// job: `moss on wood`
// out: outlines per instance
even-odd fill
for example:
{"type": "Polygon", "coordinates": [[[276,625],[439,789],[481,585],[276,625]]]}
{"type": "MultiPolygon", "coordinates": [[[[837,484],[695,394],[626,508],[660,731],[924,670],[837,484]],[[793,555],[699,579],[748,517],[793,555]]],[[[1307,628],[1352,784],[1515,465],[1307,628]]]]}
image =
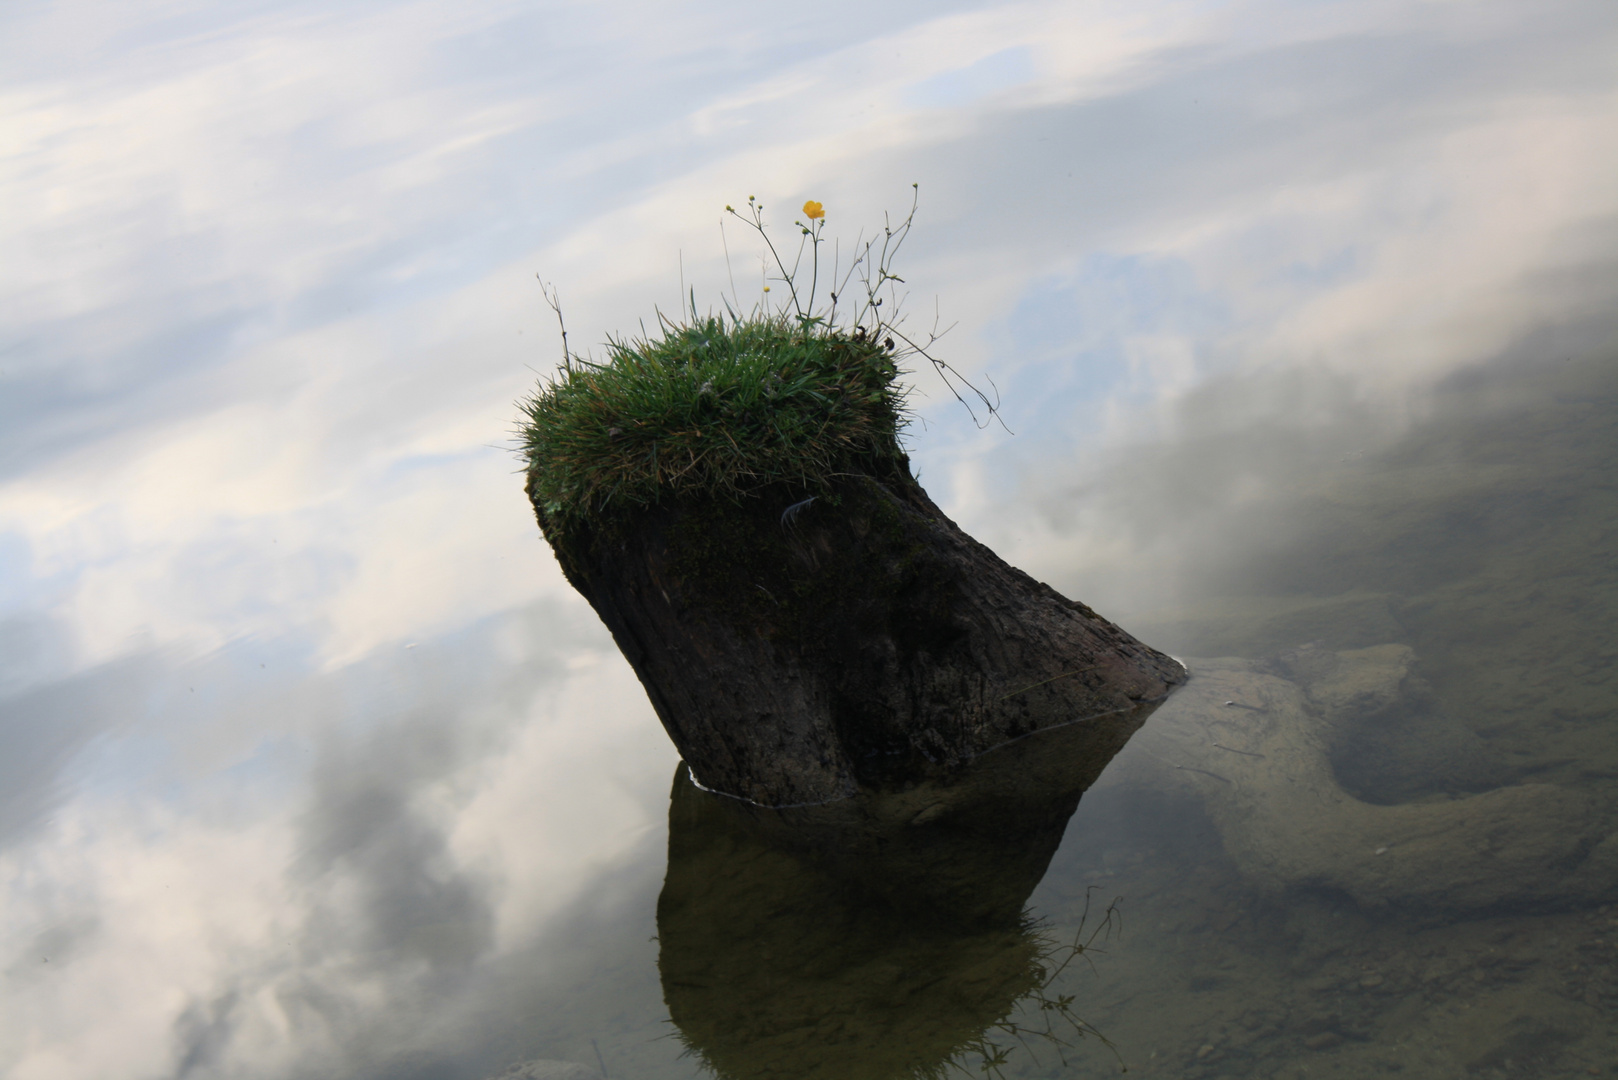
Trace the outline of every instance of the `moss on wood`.
{"type": "Polygon", "coordinates": [[[849,331],[783,315],[760,315],[739,320],[716,316],[681,324],[666,323],[662,338],[610,341],[607,362],[595,363],[573,358],[521,405],[526,418],[520,431],[528,469],[528,492],[549,537],[585,522],[609,528],[614,518],[671,499],[716,498],[733,503],[766,488],[788,485],[812,493],[840,474],[887,468],[903,457],[897,438],[907,419],[891,342],[878,341],[859,328],[849,331]]]}

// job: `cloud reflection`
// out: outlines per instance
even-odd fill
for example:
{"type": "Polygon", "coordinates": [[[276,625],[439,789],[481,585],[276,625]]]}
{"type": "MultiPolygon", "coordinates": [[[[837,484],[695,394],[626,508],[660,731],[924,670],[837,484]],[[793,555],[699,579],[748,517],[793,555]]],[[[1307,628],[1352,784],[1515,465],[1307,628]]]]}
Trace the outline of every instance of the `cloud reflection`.
{"type": "Polygon", "coordinates": [[[298,667],[272,647],[247,644],[189,663],[159,654],[106,666],[7,701],[8,742],[35,770],[7,791],[7,846],[0,854],[9,887],[3,956],[17,1007],[6,1012],[4,1045],[25,1050],[18,1075],[207,1074],[252,1066],[264,1076],[325,1064],[363,1074],[380,1045],[424,1047],[411,1033],[438,995],[488,985],[491,952],[521,950],[604,869],[660,830],[662,781],[674,758],[604,634],[584,612],[543,605],[482,623],[454,637],[376,656],[323,676],[298,667]],[[293,671],[253,678],[278,661],[293,671]]]}
{"type": "MultiPolygon", "coordinates": [[[[0,1071],[28,1080],[89,1076],[476,1075],[536,1051],[520,1034],[536,1015],[583,1016],[555,986],[605,966],[611,933],[565,937],[600,905],[650,893],[671,752],[609,640],[548,561],[502,442],[518,396],[555,355],[554,329],[531,281],[535,269],[561,283],[575,337],[588,340],[673,305],[680,264],[701,300],[730,288],[714,224],[725,201],[821,199],[846,241],[920,181],[924,210],[908,268],[917,320],[939,299],[951,360],[1002,384],[1015,437],[973,429],[922,377],[914,460],[952,516],[1012,561],[1120,617],[1183,603],[1229,552],[1285,542],[1294,523],[1255,509],[1309,468],[1389,439],[1423,418],[1432,385],[1469,363],[1599,345],[1612,297],[1618,190],[1611,3],[1255,3],[823,5],[799,12],[737,4],[272,6],[50,5],[6,13],[5,114],[0,295],[0,903],[0,1071]]],[[[733,246],[741,301],[751,301],[751,255],[733,246]]],[[[583,1052],[556,1028],[548,1054],[583,1052]]]]}

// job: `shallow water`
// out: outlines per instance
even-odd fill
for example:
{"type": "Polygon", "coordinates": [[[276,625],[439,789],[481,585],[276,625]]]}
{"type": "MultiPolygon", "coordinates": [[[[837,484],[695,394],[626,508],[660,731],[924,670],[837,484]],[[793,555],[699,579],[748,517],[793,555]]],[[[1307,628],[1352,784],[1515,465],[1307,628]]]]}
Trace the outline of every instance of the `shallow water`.
{"type": "Polygon", "coordinates": [[[1326,5],[1305,0],[832,4],[171,4],[9,4],[0,18],[4,194],[0,339],[0,1075],[7,1080],[484,1080],[511,1069],[538,1078],[913,1074],[1135,1075],[1583,1075],[1612,1061],[1614,692],[1614,239],[1618,234],[1613,0],[1326,5]],[[762,298],[762,252],[715,228],[722,206],[755,193],[783,228],[806,198],[825,204],[834,265],[916,182],[923,207],[901,263],[917,331],[956,324],[938,355],[1002,396],[1006,426],[979,430],[928,369],[914,373],[913,463],[936,502],[1003,557],[1194,664],[1200,679],[1158,713],[1078,804],[1028,802],[1028,822],[992,821],[924,889],[880,863],[853,884],[741,828],[670,804],[678,762],[631,670],[544,549],[503,434],[560,343],[535,272],[559,289],[577,349],[684,307],[762,298]]]}
{"type": "MultiPolygon", "coordinates": [[[[948,1075],[1198,1077],[1612,1075],[1618,1041],[1618,694],[1610,673],[1618,631],[1618,353],[1611,347],[1474,368],[1442,385],[1405,434],[1380,441],[1322,429],[1309,438],[1333,450],[1278,471],[1277,494],[1227,513],[1176,610],[1110,612],[1146,641],[1186,658],[1196,678],[1153,715],[1077,804],[1048,786],[926,872],[854,851],[855,881],[728,818],[687,785],[632,676],[588,613],[548,604],[326,673],[275,683],[288,658],[259,642],[191,661],[138,656],[9,697],[4,722],[35,740],[10,762],[0,823],[12,900],[3,1034],[39,1030],[37,1076],[97,1073],[38,1061],[85,1049],[141,1008],[175,1076],[327,1076],[421,1080],[637,1078],[881,1078],[948,1075]],[[128,794],[161,787],[172,801],[159,815],[128,794]],[[55,789],[46,765],[70,762],[55,789]]],[[[1049,772],[1057,743],[1023,743],[1049,772]]],[[[1177,453],[1218,460],[1191,439],[1177,453]]],[[[117,1060],[99,1074],[137,1074],[117,1060]]]]}
{"type": "MultiPolygon", "coordinates": [[[[1280,884],[1232,854],[1233,832],[1256,827],[1209,795],[1243,783],[1291,783],[1284,770],[1236,774],[1233,744],[1203,749],[1195,784],[1153,783],[1139,765],[1171,718],[1165,706],[1082,801],[1016,929],[914,919],[848,889],[790,852],[676,815],[665,881],[650,871],[627,883],[612,916],[581,906],[567,935],[577,952],[577,981],[533,989],[527,1028],[500,1047],[507,1061],[573,1060],[615,1077],[897,1077],[992,1072],[1009,1077],[1135,1075],[1176,1077],[1583,1076],[1618,1072],[1618,898],[1600,878],[1591,889],[1556,885],[1590,871],[1590,843],[1536,883],[1492,881],[1487,821],[1441,841],[1479,848],[1417,872],[1479,874],[1461,890],[1394,874],[1382,895],[1358,901],[1320,876],[1280,884]]],[[[1139,620],[1130,629],[1212,671],[1200,657],[1247,657],[1272,681],[1307,683],[1310,657],[1382,655],[1369,647],[1403,644],[1415,654],[1393,703],[1348,702],[1326,720],[1320,754],[1347,801],[1417,813],[1528,786],[1579,800],[1576,823],[1598,837],[1618,832],[1618,688],[1610,671],[1618,649],[1618,365],[1609,351],[1580,358],[1475,371],[1440,390],[1431,416],[1395,444],[1335,462],[1263,512],[1296,525],[1290,547],[1208,570],[1209,593],[1192,608],[1139,620]]]]}

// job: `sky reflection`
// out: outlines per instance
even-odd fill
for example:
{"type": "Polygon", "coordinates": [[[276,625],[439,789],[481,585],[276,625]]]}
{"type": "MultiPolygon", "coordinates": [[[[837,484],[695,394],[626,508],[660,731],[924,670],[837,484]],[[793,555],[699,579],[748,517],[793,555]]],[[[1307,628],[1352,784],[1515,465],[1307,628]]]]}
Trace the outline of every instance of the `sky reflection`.
{"type": "MultiPolygon", "coordinates": [[[[363,1075],[408,1050],[443,1057],[516,963],[536,985],[565,967],[557,922],[659,859],[672,751],[606,633],[561,578],[534,527],[508,441],[517,399],[559,353],[533,274],[558,282],[576,344],[677,307],[681,274],[703,304],[731,289],[718,231],[721,207],[756,193],[777,222],[813,196],[845,246],[921,185],[922,209],[905,265],[915,321],[954,323],[944,354],[1001,387],[1010,429],[978,431],[922,373],[911,445],[923,481],[951,515],[1012,562],[1123,619],[1186,601],[1215,550],[1248,542],[1241,515],[1301,468],[1393,438],[1424,413],[1429,388],[1464,365],[1606,341],[1618,230],[1618,21],[1610,2],[1250,3],[821,4],[810,10],[735,4],[15,4],[0,19],[0,185],[0,707],[0,1070],[13,1077],[363,1075]]],[[[756,299],[756,256],[728,233],[740,301],[756,299]]],[[[442,1066],[457,1077],[502,1063],[472,1056],[442,1066]]]]}

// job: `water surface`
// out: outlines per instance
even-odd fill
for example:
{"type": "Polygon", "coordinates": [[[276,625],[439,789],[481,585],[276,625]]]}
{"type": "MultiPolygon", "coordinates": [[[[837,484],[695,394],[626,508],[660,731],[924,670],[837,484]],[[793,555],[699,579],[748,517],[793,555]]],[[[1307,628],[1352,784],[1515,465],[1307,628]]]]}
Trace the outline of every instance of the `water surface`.
{"type": "MultiPolygon", "coordinates": [[[[1209,815],[1206,791],[1219,792],[1236,746],[1181,746],[1212,780],[1153,786],[1133,759],[1154,748],[1155,717],[1080,805],[1019,929],[982,930],[961,919],[951,934],[894,916],[880,901],[855,902],[780,849],[725,846],[732,876],[759,872],[756,885],[727,886],[686,829],[672,837],[656,943],[546,1010],[552,1032],[532,1043],[535,1056],[587,1060],[599,1045],[614,1075],[689,1076],[700,1062],[727,1077],[974,1075],[987,1059],[1005,1076],[1151,1075],[1156,1076],[1607,1075],[1618,1055],[1618,895],[1494,879],[1487,852],[1461,853],[1479,888],[1457,893],[1411,880],[1367,904],[1316,880],[1281,889],[1243,874],[1209,815]],[[670,904],[691,910],[692,875],[704,880],[709,908],[667,918],[670,904]],[[713,965],[700,988],[682,957],[695,951],[713,965]],[[1052,973],[1078,942],[1083,960],[1052,973]]],[[[1393,708],[1350,706],[1336,714],[1325,763],[1349,798],[1378,806],[1441,808],[1489,792],[1546,784],[1585,799],[1577,823],[1602,838],[1618,835],[1618,734],[1611,669],[1618,605],[1618,493],[1610,482],[1618,450],[1618,356],[1610,350],[1473,371],[1441,388],[1430,417],[1399,440],[1310,474],[1261,512],[1279,527],[1296,514],[1297,540],[1208,573],[1221,595],[1134,627],[1208,671],[1199,657],[1244,657],[1301,680],[1298,658],[1408,645],[1416,661],[1393,708]]],[[[624,940],[645,929],[657,882],[649,877],[624,940]]],[[[1487,823],[1444,842],[1488,848],[1487,823]]],[[[1296,831],[1319,829],[1341,808],[1325,807],[1296,831]]]]}
{"type": "Polygon", "coordinates": [[[1618,237],[1617,18],[1610,0],[1325,4],[1292,0],[863,4],[213,3],[8,4],[0,38],[0,457],[0,1073],[23,1080],[328,1077],[481,1080],[514,1066],[625,1078],[969,1071],[989,1057],[1005,1075],[1366,1076],[1585,1075],[1614,1061],[1614,911],[1603,882],[1614,762],[1614,237],[1618,237]],[[1157,715],[1062,824],[997,863],[962,855],[957,874],[1015,916],[988,923],[927,915],[670,803],[677,761],[631,673],[537,536],[507,437],[519,398],[557,360],[557,328],[533,275],[559,285],[575,348],[636,328],[695,290],[700,305],[762,297],[756,252],[716,227],[723,206],[756,194],[780,225],[815,198],[844,249],[910,197],[923,201],[902,265],[917,330],[939,321],[945,358],[1002,389],[1006,427],[976,428],[925,370],[915,373],[911,459],[938,504],[1004,558],[1188,661],[1239,705],[1157,715]]]}

